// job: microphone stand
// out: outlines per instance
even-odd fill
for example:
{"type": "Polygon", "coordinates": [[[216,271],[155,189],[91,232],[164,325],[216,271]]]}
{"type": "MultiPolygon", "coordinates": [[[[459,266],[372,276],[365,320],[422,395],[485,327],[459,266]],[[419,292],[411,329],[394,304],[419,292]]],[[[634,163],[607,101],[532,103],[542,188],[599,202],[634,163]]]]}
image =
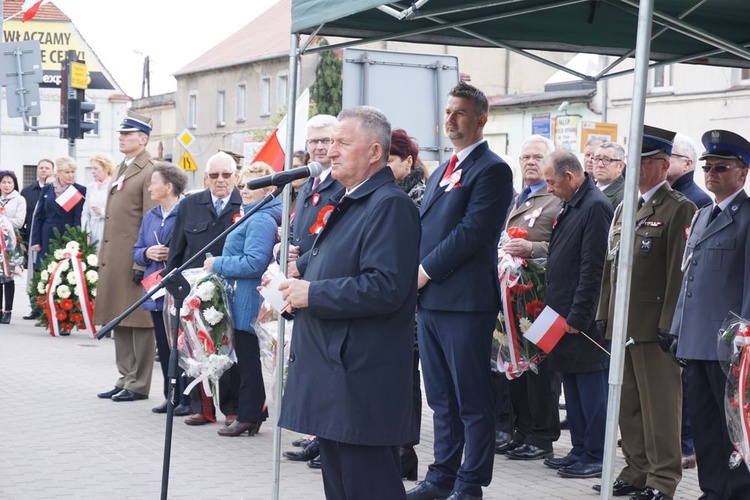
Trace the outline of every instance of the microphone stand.
{"type": "Polygon", "coordinates": [[[176,375],[179,355],[177,349],[179,322],[178,314],[182,307],[184,299],[189,295],[190,287],[182,272],[200,257],[204,257],[207,250],[239,226],[244,221],[282,193],[284,188],[283,184],[267,195],[251,209],[181,265],[171,271],[156,285],[125,311],[108,323],[97,332],[96,337],[99,341],[104,337],[125,318],[161,289],[166,288],[175,300],[175,310],[170,333],[171,341],[168,371],[169,391],[167,402],[165,441],[163,460],[161,492],[161,500],[167,500],[170,465],[174,409],[178,396],[175,392],[177,387],[176,375]]]}

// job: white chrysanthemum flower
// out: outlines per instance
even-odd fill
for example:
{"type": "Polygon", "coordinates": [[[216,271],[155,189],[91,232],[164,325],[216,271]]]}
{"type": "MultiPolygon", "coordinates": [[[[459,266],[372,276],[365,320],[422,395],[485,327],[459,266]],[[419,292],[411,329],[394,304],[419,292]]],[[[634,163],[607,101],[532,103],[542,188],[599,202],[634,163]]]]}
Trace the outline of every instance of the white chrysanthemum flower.
{"type": "Polygon", "coordinates": [[[519,326],[522,333],[526,333],[530,328],[532,324],[532,322],[527,318],[524,317],[519,320],[519,326]]]}
{"type": "Polygon", "coordinates": [[[47,269],[46,269],[49,274],[53,273],[56,267],[56,262],[51,262],[50,264],[49,262],[47,269]]]}
{"type": "Polygon", "coordinates": [[[56,291],[56,295],[63,299],[65,298],[69,298],[71,294],[71,289],[66,285],[61,285],[57,287],[56,291]]]}
{"type": "Polygon", "coordinates": [[[40,277],[41,281],[46,282],[49,280],[50,273],[46,270],[42,270],[40,277]]]}
{"type": "Polygon", "coordinates": [[[78,282],[77,281],[76,273],[72,271],[67,274],[66,279],[69,284],[74,285],[78,282]]]}
{"type": "Polygon", "coordinates": [[[504,347],[508,345],[508,339],[506,334],[497,330],[495,330],[493,334],[495,339],[500,345],[500,346],[504,347]]]}
{"type": "Polygon", "coordinates": [[[76,252],[80,251],[80,244],[76,241],[71,241],[67,243],[65,247],[66,249],[71,251],[76,252]]]}
{"type": "Polygon", "coordinates": [[[89,289],[89,293],[92,297],[96,297],[97,293],[96,294],[97,290],[95,288],[90,290],[89,289]]]}
{"type": "Polygon", "coordinates": [[[203,301],[210,301],[212,298],[215,291],[215,285],[210,281],[205,281],[198,286],[196,290],[196,295],[203,301]]]}
{"type": "Polygon", "coordinates": [[[39,294],[45,294],[46,292],[46,287],[44,283],[40,282],[37,285],[37,290],[39,294]]]}
{"type": "Polygon", "coordinates": [[[93,267],[98,266],[98,259],[96,255],[95,254],[91,254],[86,257],[86,261],[88,265],[93,267]]]}
{"type": "Polygon", "coordinates": [[[94,270],[90,270],[85,273],[86,279],[89,283],[93,284],[97,282],[98,280],[98,272],[94,270]]]}
{"type": "Polygon", "coordinates": [[[68,260],[64,260],[60,265],[60,271],[63,272],[67,271],[70,267],[70,261],[68,260]]]}
{"type": "Polygon", "coordinates": [[[212,306],[203,311],[203,315],[205,319],[209,324],[213,326],[219,323],[223,319],[224,315],[222,313],[212,306]]]}
{"type": "Polygon", "coordinates": [[[64,257],[64,252],[62,249],[58,249],[54,251],[54,256],[55,260],[62,260],[64,257]]]}

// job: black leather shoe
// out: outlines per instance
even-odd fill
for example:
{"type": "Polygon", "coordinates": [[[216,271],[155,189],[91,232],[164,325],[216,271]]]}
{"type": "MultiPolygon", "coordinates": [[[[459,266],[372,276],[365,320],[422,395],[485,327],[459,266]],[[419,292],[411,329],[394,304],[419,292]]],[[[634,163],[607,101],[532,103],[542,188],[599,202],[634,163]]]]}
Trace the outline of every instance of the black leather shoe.
{"type": "Polygon", "coordinates": [[[294,461],[302,461],[306,462],[315,458],[320,454],[319,443],[317,439],[312,441],[309,445],[299,452],[295,451],[287,451],[283,452],[283,456],[288,459],[294,461]]]}
{"type": "Polygon", "coordinates": [[[187,405],[180,404],[176,407],[175,407],[173,415],[179,417],[186,416],[191,414],[191,408],[187,405]]]}
{"type": "Polygon", "coordinates": [[[11,320],[11,313],[12,312],[8,311],[6,312],[2,312],[2,314],[0,317],[0,324],[10,324],[11,320]]]}
{"type": "Polygon", "coordinates": [[[657,489],[652,487],[647,487],[635,495],[631,496],[629,500],[672,500],[672,497],[666,495],[662,493],[657,489]]]}
{"type": "Polygon", "coordinates": [[[578,462],[569,466],[558,469],[558,475],[568,478],[586,478],[601,477],[602,471],[602,463],[586,463],[578,462]]]}
{"type": "Polygon", "coordinates": [[[478,500],[482,498],[482,496],[477,496],[471,495],[465,492],[457,491],[453,491],[449,497],[445,500],[478,500]]]}
{"type": "Polygon", "coordinates": [[[163,414],[167,413],[168,406],[168,402],[165,400],[162,404],[157,407],[152,408],[151,412],[159,414],[163,414]]]}
{"type": "Polygon", "coordinates": [[[505,445],[510,442],[512,438],[511,434],[501,431],[495,431],[495,445],[496,447],[505,445]]]}
{"type": "Polygon", "coordinates": [[[25,320],[32,320],[37,319],[38,315],[36,312],[33,311],[29,313],[29,314],[22,317],[25,320]]]}
{"type": "Polygon", "coordinates": [[[123,391],[123,389],[118,387],[115,387],[115,388],[109,391],[104,392],[97,394],[97,397],[103,399],[110,399],[115,395],[122,391],[123,391]]]}
{"type": "Polygon", "coordinates": [[[432,483],[427,481],[422,481],[417,483],[417,486],[408,491],[406,495],[407,500],[444,500],[451,496],[453,492],[449,489],[443,489],[432,483]]]}
{"type": "Polygon", "coordinates": [[[552,457],[553,455],[552,450],[547,450],[528,444],[524,444],[516,448],[507,452],[505,457],[511,460],[520,460],[529,461],[552,457]]]}
{"type": "Polygon", "coordinates": [[[581,456],[570,453],[563,457],[557,458],[548,457],[544,461],[544,465],[554,469],[559,469],[563,467],[567,467],[579,461],[580,457],[581,456]]]}
{"type": "Polygon", "coordinates": [[[500,446],[495,446],[494,453],[504,455],[508,452],[517,448],[523,444],[523,443],[512,440],[504,445],[500,446]]]}
{"type": "Polygon", "coordinates": [[[309,445],[312,441],[312,440],[305,438],[299,438],[301,439],[293,440],[291,444],[296,447],[299,447],[304,448],[309,445]]]}
{"type": "Polygon", "coordinates": [[[129,390],[123,390],[110,398],[116,402],[130,402],[132,401],[148,399],[147,395],[140,394],[129,390]]]}
{"type": "Polygon", "coordinates": [[[313,469],[321,469],[322,467],[321,460],[320,462],[320,457],[316,457],[315,459],[310,460],[306,462],[307,466],[313,469]]]}
{"type": "MultiPolygon", "coordinates": [[[[641,489],[617,478],[613,484],[613,496],[626,496],[641,491],[641,489]]],[[[591,488],[598,493],[602,492],[601,491],[601,485],[595,485],[591,488]]]]}

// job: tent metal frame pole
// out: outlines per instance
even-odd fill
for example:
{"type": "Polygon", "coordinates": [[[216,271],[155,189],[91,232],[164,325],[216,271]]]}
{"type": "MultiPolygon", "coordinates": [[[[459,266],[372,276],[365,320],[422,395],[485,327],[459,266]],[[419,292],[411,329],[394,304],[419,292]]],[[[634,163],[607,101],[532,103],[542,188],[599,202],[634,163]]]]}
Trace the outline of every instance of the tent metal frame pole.
{"type": "Polygon", "coordinates": [[[621,392],[622,386],[631,279],[635,233],[631,228],[635,227],[636,200],[638,195],[639,168],[642,139],[642,129],[644,121],[653,8],[653,0],[642,0],[638,17],[632,106],[629,132],[630,136],[628,156],[629,169],[625,181],[622,215],[622,227],[618,267],[617,269],[618,283],[615,295],[615,304],[613,321],[613,332],[609,373],[609,384],[601,494],[602,499],[610,499],[612,495],[621,392]]]}
{"type": "MultiPolygon", "coordinates": [[[[273,467],[272,500],[279,500],[280,483],[281,429],[278,424],[282,403],[285,363],[285,336],[287,320],[279,315],[279,320],[276,347],[275,400],[275,421],[273,441],[273,467]]],[[[289,70],[290,82],[287,101],[290,105],[287,113],[286,150],[284,170],[292,169],[293,161],[294,139],[297,91],[299,73],[300,57],[299,47],[300,36],[297,32],[290,35],[289,70]]],[[[291,183],[284,187],[282,202],[282,230],[281,243],[279,255],[281,271],[286,277],[288,266],[288,253],[286,247],[290,234],[291,192],[291,183]]]]}

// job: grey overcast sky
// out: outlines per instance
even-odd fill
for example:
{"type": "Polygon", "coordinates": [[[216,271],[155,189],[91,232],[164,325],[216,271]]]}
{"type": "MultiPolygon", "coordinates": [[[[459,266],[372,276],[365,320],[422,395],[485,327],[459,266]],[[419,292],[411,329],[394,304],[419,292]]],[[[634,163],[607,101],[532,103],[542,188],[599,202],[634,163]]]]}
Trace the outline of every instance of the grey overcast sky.
{"type": "Polygon", "coordinates": [[[141,96],[142,71],[144,56],[148,55],[151,60],[151,96],[176,90],[176,84],[172,74],[251,21],[274,4],[278,0],[130,0],[123,2],[108,0],[52,0],[72,21],[80,33],[118,83],[129,96],[136,98],[141,96]]]}

